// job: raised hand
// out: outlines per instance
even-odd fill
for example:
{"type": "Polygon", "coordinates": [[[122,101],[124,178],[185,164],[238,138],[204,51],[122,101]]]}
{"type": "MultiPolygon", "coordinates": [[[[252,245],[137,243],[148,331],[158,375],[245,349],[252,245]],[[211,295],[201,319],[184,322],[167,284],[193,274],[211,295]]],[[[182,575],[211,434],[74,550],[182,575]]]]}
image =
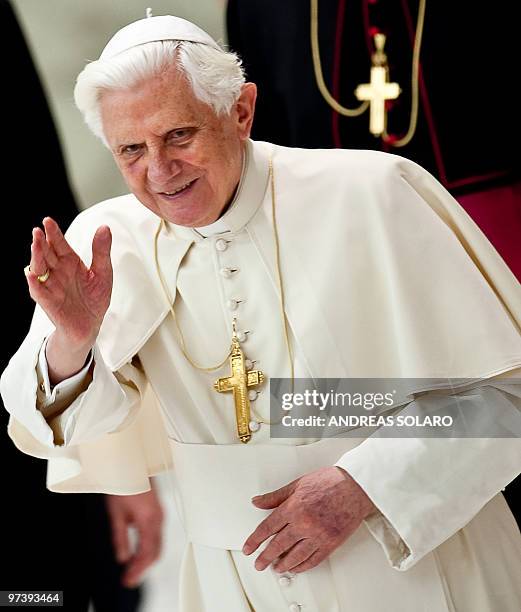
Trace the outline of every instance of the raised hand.
{"type": "Polygon", "coordinates": [[[50,382],[56,384],[78,372],[83,366],[90,350],[95,342],[104,317],[109,305],[112,289],[112,269],[110,253],[112,239],[110,229],[106,226],[101,226],[95,233],[92,244],[92,262],[89,269],[67,242],[56,222],[47,216],[43,221],[44,231],[38,227],[33,230],[33,241],[31,247],[31,262],[26,274],[30,295],[43,309],[56,328],[48,340],[46,352],[50,382]]]}
{"type": "Polygon", "coordinates": [[[110,229],[106,226],[99,227],[92,241],[92,263],[89,269],[68,243],[54,219],[47,217],[43,221],[44,231],[39,228],[34,228],[31,249],[30,271],[26,275],[31,297],[39,304],[56,327],[57,332],[70,343],[71,347],[81,347],[93,344],[109,305],[112,288],[112,267],[110,258],[111,240],[110,229]],[[49,275],[45,283],[38,280],[48,269],[49,275]]]}

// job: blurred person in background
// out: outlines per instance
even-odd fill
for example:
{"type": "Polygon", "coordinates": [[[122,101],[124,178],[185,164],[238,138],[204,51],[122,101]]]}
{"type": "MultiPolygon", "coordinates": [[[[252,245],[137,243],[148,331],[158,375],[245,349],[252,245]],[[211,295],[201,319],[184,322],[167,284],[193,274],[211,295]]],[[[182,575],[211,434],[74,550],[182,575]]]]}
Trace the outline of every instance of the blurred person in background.
{"type": "MultiPolygon", "coordinates": [[[[127,497],[93,494],[66,496],[45,490],[45,466],[33,458],[19,454],[5,435],[2,442],[2,460],[10,468],[3,471],[5,497],[2,509],[2,549],[4,556],[0,589],[21,592],[35,590],[64,590],[64,609],[73,612],[87,611],[90,602],[96,611],[132,612],[138,609],[140,590],[136,587],[146,569],[160,554],[161,510],[154,492],[127,497]],[[133,554],[128,537],[128,526],[137,527],[142,544],[133,554]]],[[[5,230],[2,245],[2,259],[6,264],[3,276],[12,298],[3,300],[3,316],[11,324],[4,326],[0,369],[5,368],[11,355],[23,338],[20,329],[29,324],[34,310],[32,301],[26,298],[26,280],[16,269],[26,261],[21,244],[47,213],[66,227],[78,213],[55,128],[41,84],[15,14],[8,0],[0,0],[0,49],[3,56],[3,82],[13,84],[10,95],[4,95],[2,103],[5,143],[2,159],[3,181],[11,185],[4,200],[5,230]]],[[[5,431],[7,420],[3,410],[1,416],[5,431]]]]}

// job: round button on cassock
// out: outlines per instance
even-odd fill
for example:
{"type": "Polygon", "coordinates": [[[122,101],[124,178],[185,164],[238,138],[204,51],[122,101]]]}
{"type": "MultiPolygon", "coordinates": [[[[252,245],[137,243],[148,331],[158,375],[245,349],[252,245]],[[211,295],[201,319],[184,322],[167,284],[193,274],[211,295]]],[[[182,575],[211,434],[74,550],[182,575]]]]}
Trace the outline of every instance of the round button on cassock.
{"type": "Polygon", "coordinates": [[[221,252],[226,250],[228,246],[227,241],[223,239],[218,239],[215,244],[215,248],[219,251],[221,251],[221,252]]]}
{"type": "Polygon", "coordinates": [[[236,310],[239,304],[239,302],[240,301],[231,299],[227,301],[227,306],[230,311],[232,311],[236,310]]]}
{"type": "Polygon", "coordinates": [[[231,278],[237,270],[236,268],[221,268],[219,271],[224,278],[231,278]]]}
{"type": "Polygon", "coordinates": [[[291,603],[288,608],[289,610],[289,612],[300,612],[301,608],[302,607],[298,604],[294,602],[295,603],[291,603]]]}
{"type": "Polygon", "coordinates": [[[237,335],[237,340],[238,338],[239,342],[245,342],[247,338],[247,334],[246,332],[238,331],[236,335],[237,335]]]}
{"type": "Polygon", "coordinates": [[[279,585],[284,587],[289,585],[291,582],[290,578],[287,576],[280,576],[278,580],[279,585]]]}
{"type": "Polygon", "coordinates": [[[253,420],[249,422],[249,427],[250,431],[255,433],[255,432],[259,431],[261,425],[262,424],[257,421],[253,420]]]}
{"type": "Polygon", "coordinates": [[[254,401],[256,400],[258,396],[258,392],[255,390],[249,390],[248,393],[248,397],[250,401],[254,401]]]}

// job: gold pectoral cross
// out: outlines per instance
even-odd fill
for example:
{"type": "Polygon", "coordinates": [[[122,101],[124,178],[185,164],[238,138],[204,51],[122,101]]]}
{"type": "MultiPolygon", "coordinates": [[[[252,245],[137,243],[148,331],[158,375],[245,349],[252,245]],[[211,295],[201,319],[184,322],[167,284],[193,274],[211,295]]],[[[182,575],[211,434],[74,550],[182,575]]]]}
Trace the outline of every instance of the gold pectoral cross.
{"type": "Polygon", "coordinates": [[[386,55],[383,50],[386,38],[384,34],[379,33],[374,36],[375,46],[376,50],[372,57],[372,65],[370,73],[370,83],[359,85],[354,92],[358,100],[370,100],[370,124],[369,128],[371,133],[376,136],[381,136],[384,132],[386,128],[387,113],[385,107],[386,100],[396,99],[399,95],[401,90],[397,82],[389,82],[389,75],[386,55]]]}
{"type": "Polygon", "coordinates": [[[233,391],[236,415],[237,433],[241,442],[246,443],[251,439],[250,420],[251,422],[250,409],[250,401],[248,395],[248,388],[260,384],[264,381],[264,374],[259,370],[247,371],[245,365],[245,358],[236,333],[234,320],[231,352],[230,356],[231,376],[219,379],[214,382],[214,389],[219,392],[233,391]]]}

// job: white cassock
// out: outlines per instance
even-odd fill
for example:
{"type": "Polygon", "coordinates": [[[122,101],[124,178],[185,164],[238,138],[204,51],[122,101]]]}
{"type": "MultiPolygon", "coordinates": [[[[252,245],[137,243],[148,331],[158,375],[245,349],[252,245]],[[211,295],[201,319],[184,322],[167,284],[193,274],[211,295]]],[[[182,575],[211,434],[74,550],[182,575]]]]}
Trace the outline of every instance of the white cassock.
{"type": "MultiPolygon", "coordinates": [[[[41,346],[53,327],[38,307],[28,336],[1,377],[1,391],[11,418],[8,432],[21,451],[49,459],[48,488],[64,492],[94,491],[127,494],[149,490],[149,476],[173,464],[179,508],[188,537],[181,577],[181,611],[322,612],[349,610],[369,612],[519,612],[521,608],[521,536],[500,491],[521,471],[521,441],[512,438],[438,439],[396,438],[274,439],[264,424],[247,445],[237,440],[232,396],[214,392],[212,381],[229,373],[228,364],[212,374],[194,369],[180,351],[176,328],[155,270],[153,242],[159,219],[128,194],[81,212],[66,235],[88,264],[92,237],[98,225],[109,224],[113,234],[114,289],[111,303],[94,350],[94,363],[83,390],[65,410],[38,377],[37,366],[41,346]],[[380,510],[324,562],[306,573],[281,578],[270,569],[260,573],[240,550],[246,538],[268,513],[254,508],[250,497],[279,487],[316,467],[342,465],[359,483],[380,510]]],[[[282,277],[297,377],[487,378],[471,400],[521,408],[521,387],[506,380],[521,373],[521,288],[472,220],[428,173],[402,157],[366,151],[288,149],[249,141],[241,184],[233,205],[219,221],[202,231],[169,225],[158,240],[160,266],[175,300],[175,309],[191,358],[203,366],[221,362],[230,346],[232,317],[247,336],[242,349],[268,377],[288,377],[290,372],[280,313],[268,168],[269,155],[273,158],[282,277]]],[[[269,391],[266,382],[253,404],[257,412],[269,419],[269,391]]]]}

